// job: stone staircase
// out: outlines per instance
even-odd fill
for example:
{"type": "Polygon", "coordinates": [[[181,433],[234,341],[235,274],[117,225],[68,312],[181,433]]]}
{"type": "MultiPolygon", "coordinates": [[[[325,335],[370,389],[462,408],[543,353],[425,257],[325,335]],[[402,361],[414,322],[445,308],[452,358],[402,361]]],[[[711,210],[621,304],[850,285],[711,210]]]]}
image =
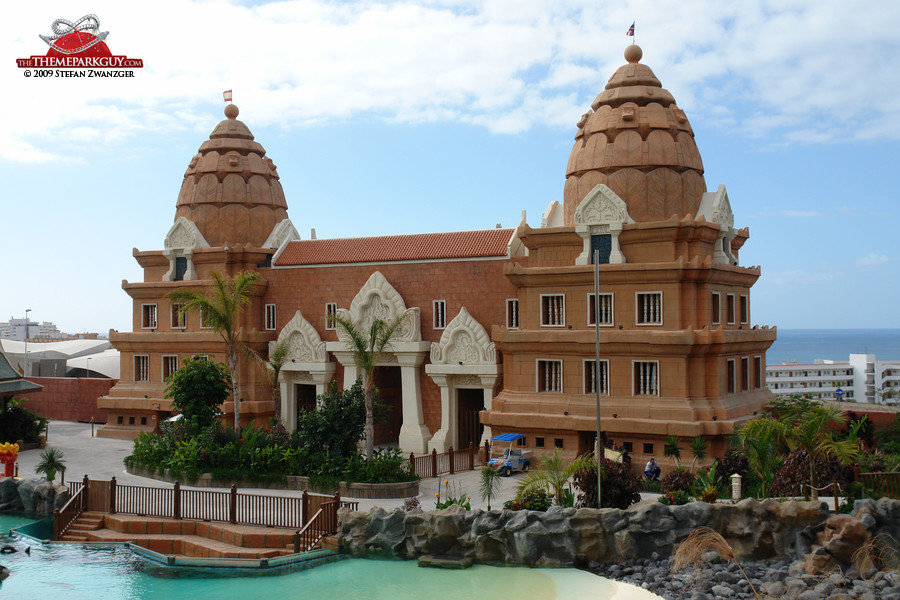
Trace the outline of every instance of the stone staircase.
{"type": "MultiPolygon", "coordinates": [[[[78,542],[130,542],[163,555],[210,558],[247,558],[251,559],[270,558],[294,553],[293,543],[295,530],[232,524],[170,519],[90,512],[84,512],[62,536],[61,541],[78,542]]],[[[319,548],[336,548],[336,541],[332,538],[325,538],[319,548]]]]}

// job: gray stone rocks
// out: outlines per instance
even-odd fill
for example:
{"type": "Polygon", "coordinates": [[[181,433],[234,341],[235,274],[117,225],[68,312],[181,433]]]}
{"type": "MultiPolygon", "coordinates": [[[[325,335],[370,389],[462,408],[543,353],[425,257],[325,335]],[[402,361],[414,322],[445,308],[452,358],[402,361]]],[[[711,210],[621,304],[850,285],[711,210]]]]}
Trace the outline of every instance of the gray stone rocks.
{"type": "Polygon", "coordinates": [[[0,510],[7,511],[22,511],[31,512],[46,516],[52,515],[54,511],[63,507],[70,497],[69,487],[52,483],[40,478],[36,478],[29,480],[21,480],[11,477],[5,478],[0,476],[0,510]]]}

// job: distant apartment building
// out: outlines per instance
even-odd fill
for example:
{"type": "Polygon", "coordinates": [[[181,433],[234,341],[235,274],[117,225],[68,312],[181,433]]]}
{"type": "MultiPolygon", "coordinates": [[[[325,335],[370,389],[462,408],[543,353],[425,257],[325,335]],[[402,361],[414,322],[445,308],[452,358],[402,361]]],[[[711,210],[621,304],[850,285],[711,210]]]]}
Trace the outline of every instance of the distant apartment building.
{"type": "Polygon", "coordinates": [[[842,390],[841,400],[864,403],[875,403],[896,404],[900,403],[900,360],[877,361],[874,354],[850,354],[848,362],[839,362],[827,359],[817,359],[811,364],[787,363],[766,366],[767,386],[776,396],[787,396],[797,394],[807,394],[820,399],[838,399],[837,390],[842,390]]]}
{"type": "Polygon", "coordinates": [[[68,334],[59,330],[56,324],[48,321],[38,322],[23,318],[12,318],[7,322],[0,322],[0,338],[19,341],[58,341],[78,339],[98,339],[98,333],[68,334]]]}

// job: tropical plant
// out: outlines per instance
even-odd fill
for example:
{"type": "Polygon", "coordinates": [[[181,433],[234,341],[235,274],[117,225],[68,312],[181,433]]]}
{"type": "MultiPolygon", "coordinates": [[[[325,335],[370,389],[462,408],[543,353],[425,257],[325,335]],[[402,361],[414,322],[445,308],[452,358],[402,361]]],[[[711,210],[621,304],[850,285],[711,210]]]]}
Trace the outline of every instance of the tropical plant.
{"type": "Polygon", "coordinates": [[[21,440],[27,443],[38,443],[40,439],[40,434],[46,430],[48,420],[43,417],[29,411],[20,405],[28,399],[26,398],[10,400],[0,414],[0,440],[14,441],[21,440]]]}
{"type": "Polygon", "coordinates": [[[764,415],[749,421],[735,432],[733,442],[742,449],[751,469],[759,481],[760,496],[766,497],[768,489],[773,481],[777,467],[783,459],[782,449],[790,432],[790,427],[783,422],[768,415],[764,415]]]}
{"type": "Polygon", "coordinates": [[[553,454],[549,457],[543,457],[540,462],[540,466],[525,473],[520,480],[517,495],[521,496],[532,489],[544,489],[553,494],[558,505],[563,505],[564,495],[564,489],[567,482],[575,473],[584,469],[592,468],[596,469],[596,462],[591,454],[581,455],[571,462],[565,460],[559,448],[554,448],[553,454]]]}
{"type": "Polygon", "coordinates": [[[489,464],[485,464],[481,469],[480,492],[482,500],[487,502],[487,510],[491,511],[491,500],[495,497],[502,487],[502,479],[498,470],[489,464]]]}
{"type": "Polygon", "coordinates": [[[35,472],[44,475],[48,481],[53,482],[57,473],[63,474],[63,484],[64,482],[64,475],[66,468],[63,452],[55,448],[51,448],[44,451],[40,454],[40,460],[35,467],[35,472]]]}
{"type": "Polygon", "coordinates": [[[442,510],[448,508],[453,505],[457,505],[467,510],[471,510],[470,501],[470,497],[462,491],[458,483],[451,484],[448,478],[443,481],[443,501],[442,498],[442,489],[440,485],[436,494],[436,510],[442,510]]]}
{"type": "Polygon", "coordinates": [[[690,492],[693,488],[697,477],[692,473],[686,470],[681,469],[677,469],[666,474],[661,481],[661,490],[664,492],[679,490],[681,491],[690,492]]]}
{"type": "MultiPolygon", "coordinates": [[[[640,501],[642,488],[642,481],[627,462],[616,462],[603,457],[602,462],[603,494],[601,508],[615,508],[624,509],[640,501]]],[[[577,506],[594,508],[598,505],[597,470],[592,466],[576,472],[573,476],[573,484],[580,492],[577,498],[577,506]]]]}
{"type": "Polygon", "coordinates": [[[673,434],[666,437],[664,445],[664,456],[674,459],[676,469],[680,467],[680,458],[681,454],[680,445],[681,440],[678,436],[673,434]]]}
{"type": "Polygon", "coordinates": [[[371,458],[374,453],[374,419],[375,389],[374,372],[384,353],[390,349],[393,338],[398,331],[403,321],[403,315],[399,315],[388,322],[382,320],[378,318],[373,319],[368,331],[362,330],[358,325],[338,314],[329,314],[329,322],[340,326],[347,336],[347,347],[353,352],[355,365],[364,379],[365,416],[366,415],[364,432],[365,436],[366,457],[371,458]]]}
{"type": "Polygon", "coordinates": [[[693,473],[697,461],[704,459],[707,455],[708,445],[707,440],[701,436],[697,436],[689,443],[689,449],[693,457],[690,469],[693,473]]]}
{"type": "Polygon", "coordinates": [[[667,505],[682,505],[693,501],[692,497],[686,490],[670,490],[658,498],[658,501],[667,505]]]}
{"type": "Polygon", "coordinates": [[[364,432],[366,415],[365,401],[361,383],[357,380],[351,388],[346,390],[339,390],[336,382],[332,382],[328,393],[319,397],[315,408],[301,412],[298,416],[298,443],[308,449],[311,455],[317,458],[318,463],[329,466],[333,475],[340,475],[338,469],[343,469],[347,459],[357,454],[357,444],[364,432]]]}
{"type": "Polygon", "coordinates": [[[543,512],[549,509],[552,504],[552,498],[546,490],[541,488],[537,488],[528,491],[521,495],[504,503],[504,510],[514,510],[512,511],[527,510],[538,511],[543,512]]]}
{"type": "Polygon", "coordinates": [[[846,412],[828,406],[820,405],[804,410],[792,424],[788,438],[789,445],[792,449],[799,448],[806,450],[808,459],[809,482],[813,499],[818,499],[818,476],[815,466],[817,460],[833,456],[842,464],[849,465],[860,450],[856,435],[859,428],[864,422],[860,420],[855,428],[851,428],[851,432],[847,439],[839,440],[835,438],[829,428],[832,423],[840,427],[847,422],[846,412]]]}
{"type": "Polygon", "coordinates": [[[222,412],[219,407],[226,400],[229,389],[229,372],[223,363],[199,359],[185,359],[181,368],[173,372],[166,380],[168,384],[165,397],[171,399],[172,408],[182,415],[183,424],[190,433],[197,433],[209,427],[222,412]]]}
{"type": "Polygon", "coordinates": [[[269,381],[272,388],[272,398],[274,409],[275,423],[281,422],[281,391],[279,379],[282,368],[287,361],[290,351],[290,344],[288,339],[284,339],[271,345],[267,360],[258,353],[249,347],[244,347],[245,353],[260,369],[269,381]]]}
{"type": "Polygon", "coordinates": [[[200,314],[205,326],[213,330],[221,336],[226,345],[227,362],[231,375],[232,384],[231,388],[234,405],[234,429],[240,428],[240,389],[238,355],[238,349],[241,344],[239,340],[239,318],[244,307],[249,301],[254,284],[261,279],[259,273],[248,271],[240,271],[231,278],[218,272],[212,273],[212,285],[203,293],[191,290],[181,290],[172,292],[169,296],[173,303],[182,304],[181,313],[192,312],[200,314]]]}

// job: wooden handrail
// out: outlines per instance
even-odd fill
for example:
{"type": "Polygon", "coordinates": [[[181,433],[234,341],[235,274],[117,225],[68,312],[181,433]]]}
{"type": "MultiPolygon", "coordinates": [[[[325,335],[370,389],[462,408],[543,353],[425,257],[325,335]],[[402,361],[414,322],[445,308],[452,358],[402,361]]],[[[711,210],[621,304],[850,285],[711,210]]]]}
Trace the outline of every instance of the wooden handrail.
{"type": "Polygon", "coordinates": [[[84,511],[84,500],[86,493],[87,486],[85,485],[75,492],[61,509],[54,511],[54,515],[53,540],[59,540],[62,536],[84,511]]]}

